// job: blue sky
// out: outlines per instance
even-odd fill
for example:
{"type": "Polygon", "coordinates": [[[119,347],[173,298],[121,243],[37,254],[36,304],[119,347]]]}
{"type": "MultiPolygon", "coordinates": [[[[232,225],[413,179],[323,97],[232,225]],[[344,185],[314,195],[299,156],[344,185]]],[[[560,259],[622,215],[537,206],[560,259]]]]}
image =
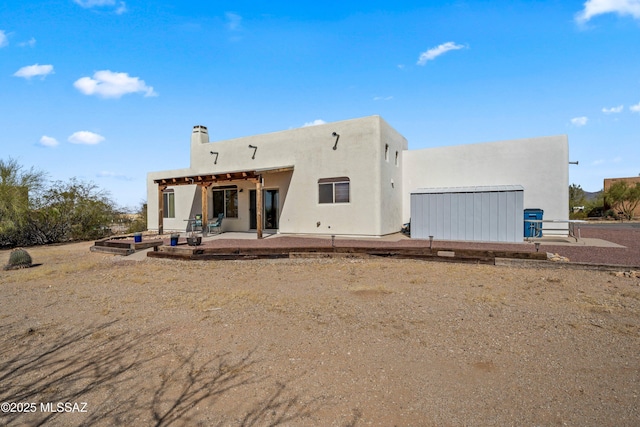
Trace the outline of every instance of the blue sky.
{"type": "Polygon", "coordinates": [[[192,125],[206,125],[213,141],[379,114],[408,139],[410,149],[563,134],[569,137],[571,164],[569,180],[592,192],[601,189],[604,178],[640,175],[640,0],[391,2],[374,0],[345,2],[329,0],[321,3],[236,1],[186,2],[119,0],[5,0],[0,6],[0,159],[16,158],[23,166],[41,168],[54,180],[80,177],[108,190],[121,206],[136,206],[146,198],[146,172],[189,167],[189,142],[192,125]]]}

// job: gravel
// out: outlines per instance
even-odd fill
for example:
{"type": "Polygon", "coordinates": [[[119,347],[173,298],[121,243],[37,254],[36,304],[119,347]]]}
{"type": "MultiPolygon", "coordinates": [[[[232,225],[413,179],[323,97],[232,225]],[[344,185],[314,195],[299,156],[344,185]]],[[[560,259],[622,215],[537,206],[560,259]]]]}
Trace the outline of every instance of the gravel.
{"type": "MultiPolygon", "coordinates": [[[[0,425],[71,425],[306,426],[407,426],[509,425],[640,426],[640,279],[596,271],[457,264],[385,259],[309,259],[196,262],[155,259],[140,261],[89,252],[89,243],[28,249],[38,267],[0,273],[2,346],[0,352],[0,402],[36,402],[38,412],[0,414],[0,425]],[[86,403],[85,412],[42,412],[48,402],[86,403]]],[[[583,229],[583,236],[626,242],[628,231],[583,229]]],[[[629,247],[625,250],[603,249],[597,262],[633,261],[629,247]]],[[[555,251],[574,259],[589,261],[585,248],[560,247],[555,251]]],[[[8,251],[2,251],[0,261],[8,259],[8,251]]]]}

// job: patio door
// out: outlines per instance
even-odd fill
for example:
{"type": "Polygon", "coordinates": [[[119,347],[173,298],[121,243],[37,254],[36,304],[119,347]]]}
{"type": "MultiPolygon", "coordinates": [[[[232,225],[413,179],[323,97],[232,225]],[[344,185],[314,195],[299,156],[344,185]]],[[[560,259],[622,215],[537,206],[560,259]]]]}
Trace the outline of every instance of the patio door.
{"type": "MultiPolygon", "coordinates": [[[[263,190],[263,229],[278,229],[279,225],[278,223],[279,217],[279,191],[276,189],[263,190]]],[[[250,190],[250,229],[257,229],[256,190],[250,190]]]]}

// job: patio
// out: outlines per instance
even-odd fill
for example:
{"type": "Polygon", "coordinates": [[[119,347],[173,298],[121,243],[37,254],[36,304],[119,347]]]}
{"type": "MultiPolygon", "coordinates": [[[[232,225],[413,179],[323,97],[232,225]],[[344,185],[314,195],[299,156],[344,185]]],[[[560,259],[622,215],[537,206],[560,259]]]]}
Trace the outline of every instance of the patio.
{"type": "MultiPolygon", "coordinates": [[[[153,249],[138,250],[127,259],[140,260],[173,252],[175,258],[190,259],[205,259],[205,254],[247,254],[276,257],[306,252],[319,254],[336,253],[360,253],[362,257],[368,252],[383,256],[417,254],[426,259],[456,261],[456,256],[450,257],[452,250],[456,255],[466,254],[468,260],[497,255],[507,257],[542,259],[547,253],[558,254],[569,259],[571,264],[611,265],[633,267],[640,270],[640,241],[639,237],[640,229],[618,229],[610,225],[583,227],[582,236],[577,242],[573,237],[546,236],[519,243],[498,243],[447,241],[433,241],[431,249],[429,240],[419,239],[412,239],[400,233],[385,236],[381,238],[350,236],[331,236],[285,235],[265,232],[263,239],[257,239],[256,232],[229,232],[203,237],[201,246],[188,246],[185,239],[190,233],[184,232],[180,233],[179,246],[170,247],[170,235],[145,235],[143,242],[161,239],[162,243],[153,249]],[[445,257],[441,256],[436,258],[438,252],[444,252],[445,257]]],[[[123,244],[129,240],[120,240],[123,244]]],[[[212,258],[220,259],[220,255],[212,258]]]]}

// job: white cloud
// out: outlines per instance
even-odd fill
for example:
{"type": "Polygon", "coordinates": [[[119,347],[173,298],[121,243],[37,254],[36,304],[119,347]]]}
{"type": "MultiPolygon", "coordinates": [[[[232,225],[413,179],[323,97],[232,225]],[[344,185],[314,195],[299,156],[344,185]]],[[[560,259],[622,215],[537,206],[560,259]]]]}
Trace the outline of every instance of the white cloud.
{"type": "Polygon", "coordinates": [[[430,49],[420,54],[419,59],[416,65],[425,65],[427,61],[432,60],[441,55],[449,51],[463,49],[465,46],[457,44],[453,42],[447,42],[435,47],[430,49]]]}
{"type": "Polygon", "coordinates": [[[591,162],[591,165],[595,166],[605,164],[615,163],[619,163],[624,159],[620,156],[619,156],[609,159],[598,159],[591,162]]]}
{"type": "Polygon", "coordinates": [[[112,6],[116,4],[115,0],[74,0],[74,2],[84,8],[98,7],[105,6],[112,6]]]}
{"type": "Polygon", "coordinates": [[[241,25],[242,17],[239,15],[233,12],[225,12],[225,17],[227,21],[227,28],[232,31],[237,31],[241,29],[241,25]]]}
{"type": "Polygon", "coordinates": [[[0,48],[7,46],[9,44],[7,35],[6,34],[4,30],[0,30],[0,48]]]}
{"type": "Polygon", "coordinates": [[[573,118],[572,117],[571,122],[574,126],[579,127],[583,126],[587,124],[588,118],[584,116],[580,117],[573,118]]]}
{"type": "Polygon", "coordinates": [[[130,181],[134,179],[133,178],[129,176],[123,174],[119,174],[114,172],[108,171],[102,171],[98,173],[97,172],[96,177],[101,178],[112,178],[120,180],[130,181]]]}
{"type": "Polygon", "coordinates": [[[584,9],[575,15],[575,19],[577,23],[584,24],[594,17],[602,14],[615,13],[621,16],[630,15],[636,19],[640,19],[640,0],[587,0],[584,4],[584,9]]]}
{"type": "Polygon", "coordinates": [[[604,108],[603,107],[602,112],[606,114],[619,113],[623,111],[624,106],[622,105],[620,105],[620,106],[608,108],[604,108]]]}
{"type": "Polygon", "coordinates": [[[86,9],[101,7],[108,8],[115,8],[114,12],[117,14],[124,14],[127,10],[125,2],[121,1],[111,0],[74,0],[75,3],[82,7],[86,9]]]}
{"type": "Polygon", "coordinates": [[[119,15],[123,14],[128,11],[127,10],[125,2],[120,2],[119,6],[116,8],[115,13],[119,15]]]}
{"type": "Polygon", "coordinates": [[[319,125],[326,124],[326,122],[325,121],[320,119],[313,120],[315,121],[305,123],[303,126],[304,127],[314,126],[319,125]]]}
{"type": "Polygon", "coordinates": [[[19,43],[19,46],[22,47],[34,47],[36,43],[36,39],[32,37],[29,41],[19,43]]]}
{"type": "Polygon", "coordinates": [[[27,79],[37,76],[42,76],[42,78],[46,77],[49,74],[53,73],[53,65],[44,65],[34,64],[34,65],[22,67],[16,73],[12,74],[17,77],[21,77],[27,79]]]}
{"type": "Polygon", "coordinates": [[[55,138],[44,135],[40,139],[39,143],[43,146],[48,147],[55,147],[59,145],[59,143],[55,138]]]}
{"type": "Polygon", "coordinates": [[[372,99],[375,101],[387,101],[393,99],[393,96],[381,97],[382,96],[377,96],[372,99]]]}
{"type": "Polygon", "coordinates": [[[638,103],[638,104],[630,106],[630,110],[633,112],[640,113],[640,103],[638,103]]]}
{"type": "Polygon", "coordinates": [[[144,93],[144,97],[158,96],[151,86],[147,86],[145,82],[137,77],[131,77],[126,73],[118,73],[107,70],[102,70],[95,73],[92,78],[88,77],[79,78],[73,85],[81,92],[86,95],[97,95],[106,98],[119,98],[125,94],[134,93],[144,93]]]}
{"type": "Polygon", "coordinates": [[[95,145],[105,140],[103,136],[92,132],[86,131],[79,131],[72,134],[68,139],[68,141],[74,144],[95,145]]]}

